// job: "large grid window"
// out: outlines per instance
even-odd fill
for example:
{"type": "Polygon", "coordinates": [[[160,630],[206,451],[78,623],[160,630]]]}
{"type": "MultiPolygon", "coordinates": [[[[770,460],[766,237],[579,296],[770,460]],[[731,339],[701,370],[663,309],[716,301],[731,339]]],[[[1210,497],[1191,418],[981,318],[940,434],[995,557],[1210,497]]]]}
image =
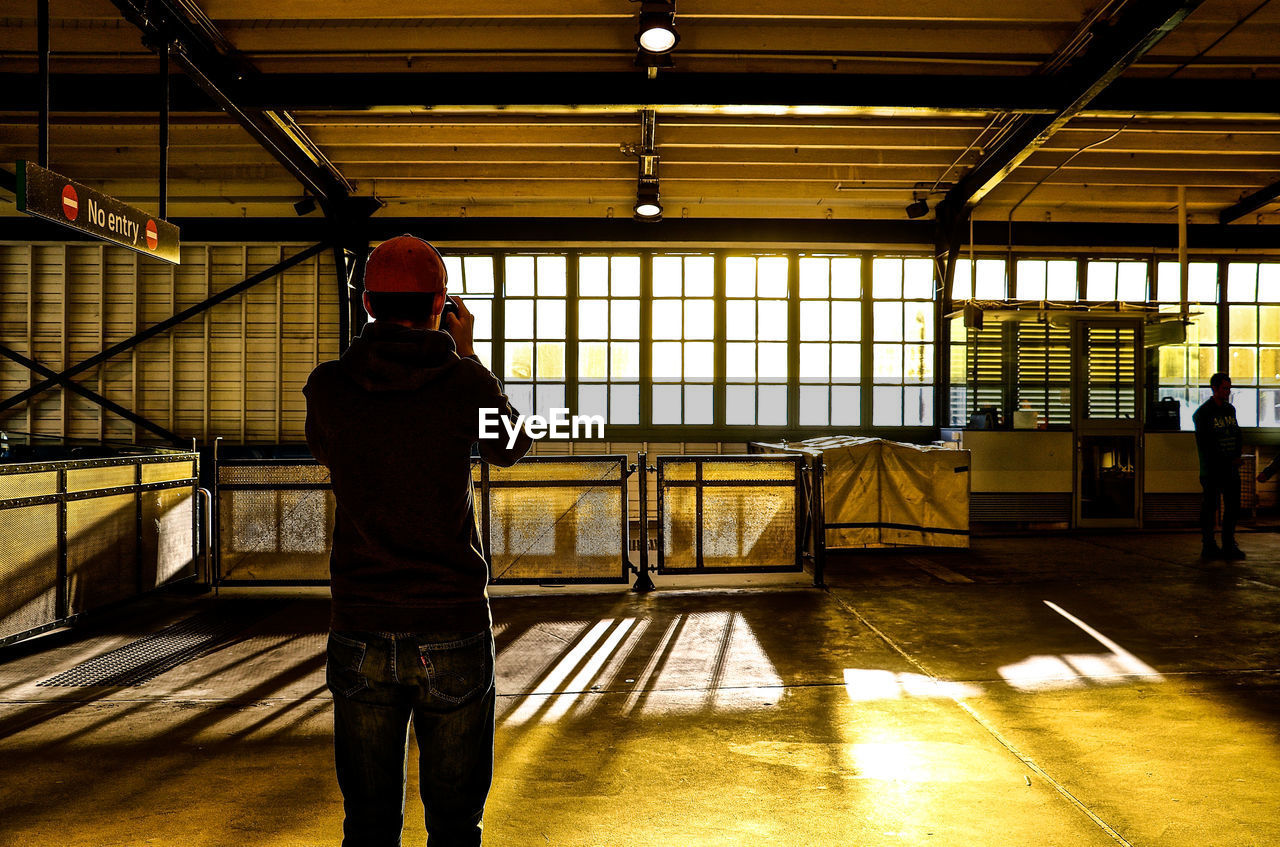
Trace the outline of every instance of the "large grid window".
{"type": "Polygon", "coordinates": [[[968,259],[958,259],[955,264],[952,288],[952,300],[1003,300],[1007,298],[1007,287],[1006,262],[1002,259],[984,259],[980,258],[972,261],[968,259]]]}
{"type": "Polygon", "coordinates": [[[799,424],[803,426],[857,426],[861,419],[860,383],[862,346],[861,259],[852,257],[829,257],[807,256],[799,259],[799,424]]]}
{"type": "Polygon", "coordinates": [[[651,321],[652,424],[710,425],[714,423],[715,335],[715,258],[709,255],[677,256],[653,256],[651,321]]]}
{"type": "Polygon", "coordinates": [[[872,424],[879,426],[929,426],[933,424],[934,261],[927,258],[875,258],[872,262],[873,389],[872,404],[872,424]]]}
{"type": "MultiPolygon", "coordinates": [[[[1004,408],[1003,355],[999,327],[994,326],[983,330],[965,328],[963,317],[959,315],[951,319],[950,327],[948,420],[951,426],[965,426],[971,414],[979,408],[993,406],[1004,408]]],[[[978,258],[956,260],[952,286],[952,300],[1002,301],[1008,298],[1007,264],[1003,259],[978,258]]]]}
{"type": "Polygon", "coordinates": [[[1024,259],[1016,261],[1015,300],[1040,301],[1066,303],[1075,302],[1078,298],[1077,262],[1073,259],[1024,259]]]}
{"type": "Polygon", "coordinates": [[[1091,260],[1087,263],[1084,300],[1092,302],[1111,302],[1144,303],[1148,300],[1148,283],[1149,263],[1140,260],[1120,261],[1091,260]]]}
{"type": "Polygon", "coordinates": [[[567,261],[565,256],[513,256],[506,256],[504,267],[504,373],[507,391],[515,407],[520,410],[533,409],[538,415],[549,416],[551,408],[566,408],[566,313],[567,261]]]}
{"type": "Polygon", "coordinates": [[[463,297],[467,308],[475,317],[473,338],[476,354],[487,367],[495,367],[492,357],[493,345],[493,300],[495,292],[494,258],[490,256],[444,256],[448,277],[448,293],[463,297]]]}
{"type": "Polygon", "coordinates": [[[788,286],[789,260],[786,256],[736,257],[727,258],[725,275],[726,339],[726,381],[725,418],[728,425],[786,425],[788,408],[788,286]]]}
{"type": "Polygon", "coordinates": [[[601,415],[612,425],[638,425],[640,421],[640,256],[582,256],[578,264],[578,414],[601,415]]]}
{"type": "Polygon", "coordinates": [[[1232,262],[1228,267],[1227,279],[1229,367],[1233,391],[1232,399],[1241,426],[1280,426],[1280,263],[1232,262]]]}
{"type": "MultiPolygon", "coordinates": [[[[1158,349],[1157,394],[1160,399],[1171,397],[1180,400],[1181,429],[1193,429],[1191,414],[1209,395],[1208,380],[1218,368],[1218,266],[1212,262],[1191,262],[1188,272],[1190,319],[1185,343],[1164,345],[1158,349]]],[[[1175,313],[1181,310],[1180,265],[1170,261],[1157,263],[1156,296],[1160,311],[1175,313]]]]}

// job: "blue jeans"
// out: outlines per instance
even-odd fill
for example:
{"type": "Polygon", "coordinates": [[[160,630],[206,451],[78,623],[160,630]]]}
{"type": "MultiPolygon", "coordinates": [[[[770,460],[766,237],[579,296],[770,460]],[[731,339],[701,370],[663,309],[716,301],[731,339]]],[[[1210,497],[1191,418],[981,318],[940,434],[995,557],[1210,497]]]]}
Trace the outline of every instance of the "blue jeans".
{"type": "Polygon", "coordinates": [[[413,724],[419,749],[419,780],[430,847],[473,847],[481,844],[482,815],[493,775],[494,693],[494,643],[491,631],[465,633],[401,634],[361,632],[331,632],[328,641],[327,683],[334,700],[335,762],[345,810],[343,847],[399,847],[403,824],[409,723],[413,724]]]}
{"type": "Polygon", "coordinates": [[[1234,536],[1241,504],[1241,485],[1239,471],[1233,464],[1223,467],[1212,469],[1209,475],[1200,477],[1203,492],[1201,515],[1202,541],[1206,545],[1214,544],[1214,531],[1220,497],[1222,504],[1222,546],[1226,548],[1235,547],[1234,536]]]}

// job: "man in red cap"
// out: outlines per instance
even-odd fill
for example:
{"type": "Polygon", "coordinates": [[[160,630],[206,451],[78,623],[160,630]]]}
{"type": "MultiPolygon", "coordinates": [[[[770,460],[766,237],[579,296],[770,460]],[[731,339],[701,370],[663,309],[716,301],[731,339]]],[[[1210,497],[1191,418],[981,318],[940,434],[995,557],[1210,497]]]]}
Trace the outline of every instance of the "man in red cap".
{"type": "Polygon", "coordinates": [[[412,721],[420,753],[420,788],[431,847],[480,845],[483,810],[492,778],[494,717],[494,648],[487,592],[488,574],[474,515],[470,462],[474,443],[486,461],[508,467],[524,456],[532,442],[522,431],[516,443],[479,438],[480,409],[495,409],[514,423],[517,417],[496,377],[476,359],[472,343],[474,319],[460,299],[446,295],[447,273],[439,253],[426,241],[406,235],[379,244],[366,261],[364,306],[373,318],[340,359],[317,366],[306,384],[308,443],[317,460],[329,467],[336,505],[331,561],[332,603],[327,678],[334,700],[335,760],[345,811],[343,847],[398,847],[402,834],[408,726],[412,721]],[[446,298],[458,307],[440,326],[446,298]]]}

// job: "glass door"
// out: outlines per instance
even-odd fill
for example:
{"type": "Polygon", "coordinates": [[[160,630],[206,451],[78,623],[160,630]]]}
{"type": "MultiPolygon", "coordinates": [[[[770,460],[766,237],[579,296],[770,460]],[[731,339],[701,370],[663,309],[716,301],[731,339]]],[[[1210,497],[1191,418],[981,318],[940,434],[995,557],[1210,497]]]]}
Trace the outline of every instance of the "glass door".
{"type": "Polygon", "coordinates": [[[1105,319],[1082,319],[1076,323],[1076,375],[1074,427],[1077,448],[1076,457],[1075,524],[1081,527],[1135,527],[1140,525],[1142,484],[1141,473],[1142,428],[1141,415],[1142,386],[1141,382],[1142,322],[1139,318],[1105,319]]]}

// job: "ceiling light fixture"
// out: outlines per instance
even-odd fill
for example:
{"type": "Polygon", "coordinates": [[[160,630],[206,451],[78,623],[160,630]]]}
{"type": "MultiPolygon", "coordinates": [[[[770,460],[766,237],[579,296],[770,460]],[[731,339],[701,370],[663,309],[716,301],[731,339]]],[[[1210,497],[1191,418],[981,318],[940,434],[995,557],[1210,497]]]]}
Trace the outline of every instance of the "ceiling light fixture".
{"type": "Polygon", "coordinates": [[[655,150],[656,120],[656,111],[651,109],[641,110],[641,142],[637,151],[639,162],[636,202],[634,206],[634,216],[637,220],[658,221],[662,218],[658,173],[659,158],[655,150]]]}
{"type": "Polygon", "coordinates": [[[656,78],[659,68],[673,68],[671,52],[679,42],[680,38],[674,24],[675,10],[675,0],[643,0],[639,17],[639,24],[635,39],[637,46],[635,64],[646,69],[647,76],[651,79],[656,78]]]}
{"type": "Polygon", "coordinates": [[[928,214],[929,210],[928,200],[922,197],[917,197],[912,203],[908,204],[905,208],[906,213],[909,218],[914,219],[921,218],[928,214]]]}
{"type": "Polygon", "coordinates": [[[674,26],[675,8],[675,0],[643,0],[639,17],[639,26],[635,39],[640,49],[651,54],[667,54],[678,44],[680,37],[674,26]]]}

